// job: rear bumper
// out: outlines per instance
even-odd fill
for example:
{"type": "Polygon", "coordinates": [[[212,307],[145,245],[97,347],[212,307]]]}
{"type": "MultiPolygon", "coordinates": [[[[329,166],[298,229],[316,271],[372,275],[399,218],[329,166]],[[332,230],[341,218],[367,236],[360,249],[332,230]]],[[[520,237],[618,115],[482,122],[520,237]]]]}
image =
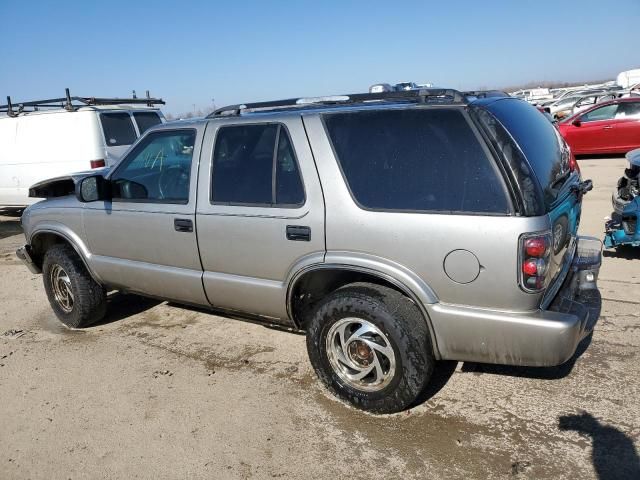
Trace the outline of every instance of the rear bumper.
{"type": "Polygon", "coordinates": [[[581,341],[591,333],[600,314],[601,300],[597,287],[597,279],[601,262],[602,243],[597,238],[579,237],[574,259],[561,286],[546,308],[530,312],[515,312],[493,311],[474,308],[439,304],[431,306],[430,313],[441,358],[452,360],[527,366],[552,366],[562,364],[572,357],[581,341]]]}
{"type": "Polygon", "coordinates": [[[33,262],[30,252],[30,245],[25,245],[21,247],[16,250],[16,256],[22,261],[33,274],[38,274],[42,273],[41,269],[33,262]]]}

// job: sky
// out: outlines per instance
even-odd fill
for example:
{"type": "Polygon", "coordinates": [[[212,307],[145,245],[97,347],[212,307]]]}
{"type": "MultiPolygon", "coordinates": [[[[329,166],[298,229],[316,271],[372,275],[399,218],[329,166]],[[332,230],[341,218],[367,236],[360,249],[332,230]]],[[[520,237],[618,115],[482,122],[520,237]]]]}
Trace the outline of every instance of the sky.
{"type": "Polygon", "coordinates": [[[530,1],[506,0],[423,2],[304,0],[149,1],[143,0],[74,1],[0,0],[0,99],[10,94],[14,102],[63,96],[65,86],[78,96],[128,96],[134,88],[140,96],[146,89],[168,101],[164,111],[175,114],[229,104],[282,98],[364,92],[373,83],[409,81],[459,89],[499,88],[536,81],[584,81],[613,78],[621,71],[640,67],[640,0],[595,0],[530,1]]]}

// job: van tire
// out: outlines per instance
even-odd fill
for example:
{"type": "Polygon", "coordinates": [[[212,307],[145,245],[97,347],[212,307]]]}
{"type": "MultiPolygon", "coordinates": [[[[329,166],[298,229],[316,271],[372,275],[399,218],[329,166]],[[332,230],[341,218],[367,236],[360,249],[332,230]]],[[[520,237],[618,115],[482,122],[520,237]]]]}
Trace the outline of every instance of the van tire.
{"type": "MultiPolygon", "coordinates": [[[[435,364],[428,327],[422,314],[416,305],[401,293],[389,287],[366,283],[354,283],[339,288],[320,302],[309,322],[306,336],[308,353],[312,366],[323,383],[333,394],[357,408],[374,413],[395,413],[410,407],[415,403],[428,384],[435,364]],[[363,390],[362,380],[351,380],[344,374],[354,371],[336,361],[337,356],[344,359],[348,352],[352,361],[361,361],[359,346],[355,339],[345,345],[346,329],[336,335],[334,326],[347,325],[350,340],[356,336],[354,331],[361,331],[359,320],[375,327],[372,337],[364,338],[365,345],[371,339],[384,346],[387,342],[394,352],[395,368],[387,383],[380,383],[380,390],[370,391],[363,390]],[[354,327],[350,326],[349,322],[354,322],[354,327]]],[[[375,362],[391,365],[384,357],[375,356],[365,350],[363,354],[368,355],[365,365],[375,362]]],[[[374,382],[378,380],[378,375],[373,371],[374,382]]],[[[371,352],[381,352],[374,348],[371,352]]],[[[363,364],[353,364],[360,368],[363,364]]]]}
{"type": "Polygon", "coordinates": [[[51,306],[59,320],[68,327],[75,328],[82,328],[100,321],[106,313],[106,289],[94,280],[87,270],[80,257],[72,247],[66,244],[55,244],[45,252],[42,271],[45,290],[51,306]]]}

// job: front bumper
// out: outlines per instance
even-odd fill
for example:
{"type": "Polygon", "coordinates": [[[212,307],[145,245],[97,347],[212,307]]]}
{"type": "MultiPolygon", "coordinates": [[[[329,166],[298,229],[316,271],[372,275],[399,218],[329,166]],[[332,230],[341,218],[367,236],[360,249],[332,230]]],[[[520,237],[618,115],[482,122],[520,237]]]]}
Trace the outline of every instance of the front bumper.
{"type": "Polygon", "coordinates": [[[441,304],[431,306],[430,313],[439,352],[442,359],[524,366],[553,366],[562,364],[572,357],[581,341],[591,333],[600,314],[601,300],[597,287],[597,279],[601,263],[602,244],[599,239],[579,236],[575,255],[564,279],[556,294],[551,298],[547,307],[531,312],[515,312],[493,311],[474,308],[441,304]]]}
{"type": "Polygon", "coordinates": [[[38,274],[42,273],[41,269],[34,263],[30,251],[30,245],[25,245],[21,247],[16,250],[16,256],[22,261],[33,274],[38,274]]]}

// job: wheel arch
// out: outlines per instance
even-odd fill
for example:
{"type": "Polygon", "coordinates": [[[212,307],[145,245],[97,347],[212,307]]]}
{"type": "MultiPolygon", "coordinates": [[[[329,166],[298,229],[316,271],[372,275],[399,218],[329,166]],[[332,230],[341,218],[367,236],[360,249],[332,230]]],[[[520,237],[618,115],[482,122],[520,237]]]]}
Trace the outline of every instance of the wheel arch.
{"type": "Polygon", "coordinates": [[[79,238],[73,232],[69,233],[55,228],[47,227],[38,229],[31,233],[29,239],[30,253],[35,264],[40,268],[42,268],[45,253],[52,245],[59,244],[66,244],[72,247],[82,261],[85,267],[93,279],[98,283],[102,283],[98,277],[90,266],[88,259],[90,255],[86,247],[79,238]]]}
{"type": "Polygon", "coordinates": [[[430,317],[424,303],[433,303],[437,301],[432,291],[428,289],[417,292],[403,281],[388,273],[360,265],[344,264],[330,264],[324,263],[308,266],[301,269],[291,278],[287,290],[287,312],[297,329],[305,329],[306,325],[305,319],[312,310],[317,301],[341,287],[352,283],[365,282],[386,286],[399,292],[408,298],[418,307],[430,333],[434,357],[440,358],[436,341],[436,337],[430,317]]]}

